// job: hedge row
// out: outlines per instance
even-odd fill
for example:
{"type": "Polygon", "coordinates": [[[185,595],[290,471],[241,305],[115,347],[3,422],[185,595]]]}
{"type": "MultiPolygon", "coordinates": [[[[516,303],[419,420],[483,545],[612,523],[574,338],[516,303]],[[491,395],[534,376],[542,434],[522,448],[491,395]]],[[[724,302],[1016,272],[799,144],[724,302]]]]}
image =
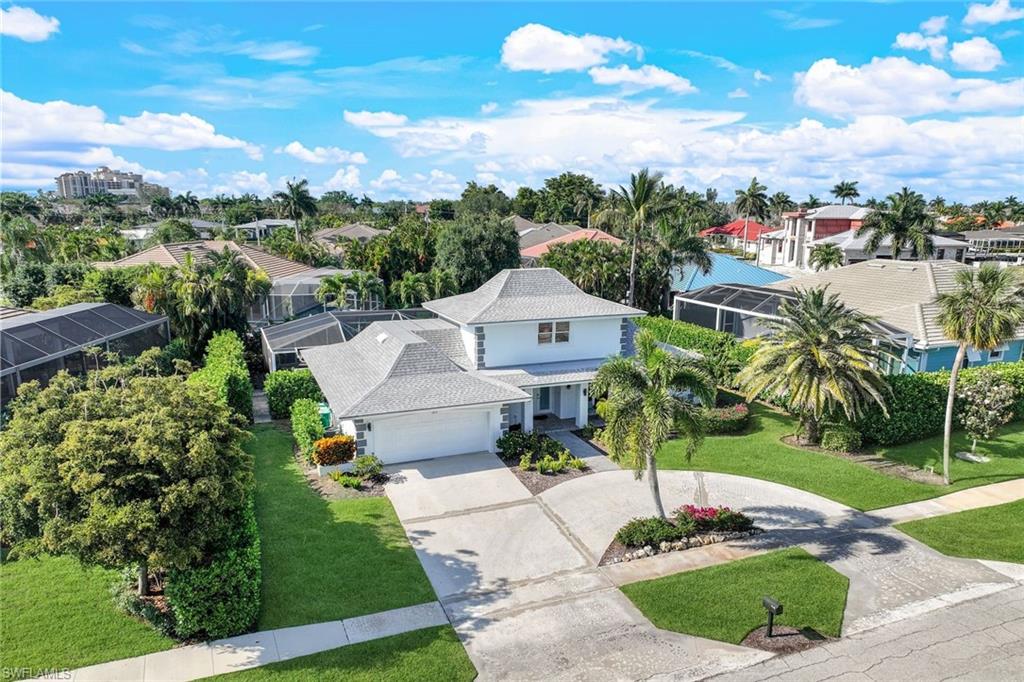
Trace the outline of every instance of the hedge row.
{"type": "MultiPolygon", "coordinates": [[[[873,408],[856,425],[865,441],[886,445],[895,445],[914,441],[941,434],[943,429],[950,371],[937,371],[887,376],[892,393],[888,401],[889,418],[885,417],[880,409],[873,408]]],[[[960,372],[959,381],[961,385],[971,384],[981,373],[993,373],[1015,388],[1017,398],[1013,410],[1013,420],[1024,419],[1024,362],[998,363],[982,367],[965,368],[960,372]]],[[[959,425],[962,406],[959,400],[954,405],[954,423],[959,425]]]]}
{"type": "Polygon", "coordinates": [[[291,409],[291,425],[293,436],[302,455],[308,460],[312,459],[314,444],[324,436],[324,428],[319,413],[318,403],[310,399],[300,398],[293,403],[291,409]]]}
{"type": "Polygon", "coordinates": [[[249,422],[252,422],[252,399],[253,389],[245,358],[244,346],[237,334],[231,331],[222,331],[214,335],[207,346],[203,367],[192,374],[188,380],[209,385],[215,392],[220,402],[230,407],[249,422]]]}
{"type": "Polygon", "coordinates": [[[165,593],[170,608],[174,616],[176,633],[181,637],[188,638],[202,635],[209,639],[226,637],[249,631],[256,622],[260,607],[261,573],[259,531],[251,502],[242,513],[239,527],[221,550],[212,556],[208,564],[185,570],[172,570],[168,572],[165,593]]]}
{"type": "Polygon", "coordinates": [[[690,323],[661,317],[649,316],[635,320],[638,326],[651,332],[658,341],[681,348],[696,351],[707,356],[712,356],[724,350],[739,363],[746,364],[756,349],[757,344],[753,342],[740,342],[730,333],[718,331],[690,323]]]}
{"type": "Polygon", "coordinates": [[[292,405],[297,399],[304,398],[320,402],[324,400],[320,389],[309,369],[275,370],[267,375],[264,384],[264,390],[268,403],[271,416],[276,419],[283,419],[289,417],[292,405]]]}

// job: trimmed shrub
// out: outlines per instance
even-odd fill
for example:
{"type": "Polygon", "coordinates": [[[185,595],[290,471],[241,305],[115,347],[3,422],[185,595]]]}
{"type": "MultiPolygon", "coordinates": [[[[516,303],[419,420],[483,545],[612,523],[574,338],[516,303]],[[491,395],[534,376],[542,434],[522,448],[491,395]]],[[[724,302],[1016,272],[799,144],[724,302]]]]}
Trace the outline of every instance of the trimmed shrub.
{"type": "Polygon", "coordinates": [[[634,518],[616,532],[615,539],[625,546],[633,548],[641,548],[649,545],[655,547],[664,541],[672,542],[684,538],[685,534],[682,530],[668,521],[659,517],[634,518]]]}
{"type": "Polygon", "coordinates": [[[264,390],[271,415],[274,419],[283,419],[289,417],[292,404],[298,399],[303,398],[310,399],[320,403],[324,400],[323,395],[310,370],[304,368],[300,369],[280,370],[269,373],[266,377],[264,383],[264,390]]]}
{"type": "Polygon", "coordinates": [[[309,399],[297,399],[291,407],[291,426],[293,436],[300,452],[308,460],[312,460],[314,443],[324,436],[324,428],[319,413],[318,403],[309,399]]]}
{"type": "Polygon", "coordinates": [[[190,375],[189,381],[205,384],[213,389],[219,401],[228,406],[248,421],[252,423],[252,385],[245,359],[244,345],[238,335],[231,331],[221,331],[213,336],[207,346],[203,367],[190,375]]]}
{"type": "Polygon", "coordinates": [[[725,407],[703,408],[702,413],[706,434],[711,435],[736,434],[746,429],[750,420],[750,411],[747,403],[740,403],[735,405],[725,407]]]}
{"type": "Polygon", "coordinates": [[[684,505],[675,511],[676,522],[678,527],[690,530],[685,534],[715,532],[739,532],[750,530],[753,526],[753,521],[748,517],[740,512],[734,511],[727,507],[700,507],[693,505],[684,505]]]}
{"type": "MultiPolygon", "coordinates": [[[[696,351],[708,358],[719,358],[724,356],[731,360],[738,367],[745,365],[756,350],[759,342],[753,339],[740,342],[730,333],[717,331],[691,323],[653,316],[636,319],[637,325],[652,332],[658,341],[681,348],[696,351]]],[[[717,364],[727,364],[720,359],[717,364]]]]}
{"type": "MultiPolygon", "coordinates": [[[[887,445],[897,445],[941,434],[944,426],[945,409],[950,373],[946,371],[913,373],[886,377],[892,390],[888,402],[889,418],[885,417],[879,408],[874,407],[854,425],[862,435],[864,441],[887,445]]],[[[968,386],[985,373],[993,373],[1015,389],[1017,398],[1012,409],[1012,420],[1024,419],[1024,362],[1013,362],[963,369],[960,374],[959,386],[968,386]]],[[[957,425],[962,425],[963,403],[959,398],[954,405],[954,420],[957,425]]]]}
{"type": "Polygon", "coordinates": [[[564,449],[560,443],[543,434],[537,432],[531,433],[520,431],[510,431],[499,438],[496,442],[500,457],[506,461],[523,461],[524,456],[528,456],[531,464],[547,456],[554,458],[559,457],[564,449]]]}
{"type": "MultiPolygon", "coordinates": [[[[563,449],[560,453],[557,458],[553,457],[548,453],[534,463],[534,466],[539,473],[547,475],[552,475],[562,473],[571,468],[578,470],[586,469],[586,464],[580,459],[572,456],[568,450],[563,449]]],[[[519,467],[522,468],[522,460],[519,467]]]]}
{"type": "Polygon", "coordinates": [[[331,472],[329,475],[331,479],[337,482],[343,487],[357,490],[361,488],[363,483],[363,478],[353,475],[347,474],[340,472],[331,472]]]}
{"type": "Polygon", "coordinates": [[[862,438],[860,432],[848,425],[843,424],[827,425],[822,432],[820,444],[823,449],[836,452],[853,452],[859,449],[862,444],[862,438]]]}
{"type": "Polygon", "coordinates": [[[212,556],[208,564],[190,569],[168,571],[164,594],[175,618],[177,634],[181,637],[194,637],[200,635],[213,639],[230,636],[248,631],[255,624],[260,606],[261,572],[260,561],[260,540],[254,511],[251,502],[243,513],[240,526],[222,550],[212,556]]]}
{"type": "Polygon", "coordinates": [[[353,460],[352,474],[363,479],[372,478],[379,476],[383,473],[383,464],[380,459],[373,455],[361,455],[353,460]]]}
{"type": "Polygon", "coordinates": [[[313,444],[311,458],[314,464],[322,466],[329,466],[341,464],[352,460],[356,452],[355,438],[350,435],[343,434],[316,439],[313,444]]]}

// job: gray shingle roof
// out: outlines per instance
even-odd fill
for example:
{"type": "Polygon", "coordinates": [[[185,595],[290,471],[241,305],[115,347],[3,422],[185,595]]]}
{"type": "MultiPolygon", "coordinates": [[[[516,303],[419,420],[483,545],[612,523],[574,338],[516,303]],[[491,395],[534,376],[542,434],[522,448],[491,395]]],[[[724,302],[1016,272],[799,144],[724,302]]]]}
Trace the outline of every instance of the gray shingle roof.
{"type": "Polygon", "coordinates": [[[345,419],[392,413],[518,401],[527,397],[524,392],[505,383],[466,371],[430,339],[441,340],[443,346],[451,346],[451,332],[459,333],[452,325],[440,319],[377,322],[369,326],[349,342],[307,349],[301,353],[337,418],[345,419]]]}
{"type": "Polygon", "coordinates": [[[581,229],[574,225],[563,225],[552,223],[548,223],[519,233],[520,250],[541,244],[555,238],[561,237],[581,229]]]}
{"type": "Polygon", "coordinates": [[[532,364],[506,369],[481,370],[481,374],[515,386],[524,388],[591,381],[595,378],[598,369],[605,360],[604,358],[582,360],[532,364]]]}
{"type": "Polygon", "coordinates": [[[600,298],[583,292],[556,270],[548,268],[505,269],[475,291],[427,302],[422,306],[442,317],[463,324],[476,324],[554,319],[570,319],[617,316],[628,317],[645,315],[644,311],[600,298]]]}

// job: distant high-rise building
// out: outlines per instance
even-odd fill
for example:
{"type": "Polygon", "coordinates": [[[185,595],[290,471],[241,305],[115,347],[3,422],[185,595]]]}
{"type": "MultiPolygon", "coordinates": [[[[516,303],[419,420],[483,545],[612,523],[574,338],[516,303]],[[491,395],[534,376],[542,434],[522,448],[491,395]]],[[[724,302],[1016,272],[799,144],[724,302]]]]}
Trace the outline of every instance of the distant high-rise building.
{"type": "Polygon", "coordinates": [[[62,198],[69,199],[83,198],[90,195],[105,192],[134,200],[149,199],[159,196],[169,196],[169,189],[153,183],[144,182],[141,174],[111,170],[107,167],[101,167],[91,173],[80,171],[64,173],[55,178],[58,193],[62,198]]]}

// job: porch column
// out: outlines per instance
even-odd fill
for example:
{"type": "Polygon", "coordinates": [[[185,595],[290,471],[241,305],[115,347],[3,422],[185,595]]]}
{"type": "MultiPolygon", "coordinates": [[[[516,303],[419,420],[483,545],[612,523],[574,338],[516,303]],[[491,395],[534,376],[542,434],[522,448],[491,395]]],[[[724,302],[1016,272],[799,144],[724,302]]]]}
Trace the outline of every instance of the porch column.
{"type": "Polygon", "coordinates": [[[577,387],[577,409],[575,419],[575,423],[578,428],[584,428],[588,422],[588,383],[580,383],[577,387]]]}
{"type": "Polygon", "coordinates": [[[529,433],[533,432],[534,423],[534,400],[533,402],[534,393],[532,389],[528,389],[526,392],[531,396],[531,399],[523,404],[523,410],[522,431],[529,433]]]}

